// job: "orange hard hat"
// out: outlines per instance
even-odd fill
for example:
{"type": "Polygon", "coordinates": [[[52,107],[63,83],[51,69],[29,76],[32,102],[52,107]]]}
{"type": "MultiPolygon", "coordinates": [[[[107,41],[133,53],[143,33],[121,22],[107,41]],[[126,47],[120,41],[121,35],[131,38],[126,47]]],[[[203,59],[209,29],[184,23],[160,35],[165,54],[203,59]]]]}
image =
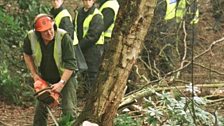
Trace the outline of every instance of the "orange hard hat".
{"type": "Polygon", "coordinates": [[[39,14],[35,17],[34,22],[34,26],[35,30],[40,32],[45,31],[53,27],[54,23],[53,19],[50,15],[44,14],[39,14]]]}

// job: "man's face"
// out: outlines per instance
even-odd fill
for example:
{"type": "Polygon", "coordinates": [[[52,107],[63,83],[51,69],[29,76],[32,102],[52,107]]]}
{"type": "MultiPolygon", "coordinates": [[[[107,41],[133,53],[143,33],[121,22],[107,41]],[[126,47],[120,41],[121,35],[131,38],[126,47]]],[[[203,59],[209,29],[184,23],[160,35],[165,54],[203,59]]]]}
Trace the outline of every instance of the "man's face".
{"type": "Polygon", "coordinates": [[[45,43],[46,41],[47,43],[53,40],[54,36],[54,27],[52,26],[51,28],[45,31],[41,32],[40,31],[41,36],[45,43]]]}
{"type": "Polygon", "coordinates": [[[84,8],[88,10],[89,9],[92,7],[95,1],[96,0],[82,0],[83,2],[83,4],[84,8]]]}
{"type": "Polygon", "coordinates": [[[52,5],[54,8],[58,8],[63,4],[63,0],[52,0],[52,5]]]}

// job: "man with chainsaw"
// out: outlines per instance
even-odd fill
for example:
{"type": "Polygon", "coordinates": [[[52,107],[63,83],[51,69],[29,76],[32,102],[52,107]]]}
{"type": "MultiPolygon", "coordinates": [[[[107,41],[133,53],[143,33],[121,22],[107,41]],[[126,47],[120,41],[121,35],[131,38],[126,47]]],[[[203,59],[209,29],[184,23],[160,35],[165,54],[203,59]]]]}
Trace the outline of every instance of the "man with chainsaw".
{"type": "Polygon", "coordinates": [[[68,32],[72,39],[73,39],[73,43],[75,51],[75,53],[77,61],[77,65],[80,71],[84,71],[87,70],[87,67],[85,59],[81,50],[79,46],[78,41],[76,34],[76,32],[74,32],[74,27],[72,21],[72,17],[67,9],[63,7],[64,0],[52,0],[52,9],[50,10],[50,14],[54,17],[56,26],[59,28],[63,29],[68,32]]]}
{"type": "MultiPolygon", "coordinates": [[[[27,66],[30,71],[34,81],[34,87],[36,91],[42,90],[46,91],[46,83],[48,84],[49,91],[57,94],[61,94],[61,105],[63,116],[69,117],[71,122],[74,118],[75,114],[74,110],[76,105],[76,86],[77,82],[75,77],[74,72],[76,68],[76,60],[71,38],[67,32],[57,27],[52,17],[46,14],[40,14],[35,17],[34,24],[34,29],[29,31],[26,38],[25,38],[23,47],[24,51],[24,56],[25,62],[27,66]],[[43,86],[45,89],[38,89],[43,86]]],[[[58,99],[54,97],[53,98],[51,94],[40,97],[37,103],[34,117],[33,126],[47,126],[47,121],[48,107],[55,106],[51,103],[57,103],[58,99]]],[[[46,94],[45,92],[40,94],[46,94]]]]}
{"type": "Polygon", "coordinates": [[[98,76],[99,70],[99,68],[101,64],[101,59],[103,54],[104,48],[104,34],[103,30],[104,26],[103,17],[102,13],[94,6],[95,0],[82,0],[83,6],[84,7],[80,8],[76,11],[76,15],[73,21],[79,42],[82,51],[86,60],[86,61],[88,68],[87,73],[85,74],[87,77],[86,89],[87,93],[93,92],[89,90],[94,89],[96,81],[98,76]]]}

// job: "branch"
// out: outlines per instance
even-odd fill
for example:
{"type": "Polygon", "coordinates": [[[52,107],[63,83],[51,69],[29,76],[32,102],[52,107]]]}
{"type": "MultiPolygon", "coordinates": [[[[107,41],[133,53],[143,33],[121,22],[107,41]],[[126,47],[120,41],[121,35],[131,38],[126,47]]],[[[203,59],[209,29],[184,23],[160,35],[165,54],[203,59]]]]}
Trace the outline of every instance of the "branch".
{"type": "MultiPolygon", "coordinates": [[[[198,55],[195,56],[193,60],[194,60],[205,54],[210,51],[211,51],[213,46],[219,43],[224,41],[224,37],[220,39],[213,42],[212,41],[212,45],[211,43],[210,46],[204,51],[198,55]]],[[[188,61],[182,61],[186,63],[187,62],[187,64],[182,67],[179,68],[173,71],[169,72],[168,73],[164,75],[164,78],[173,74],[174,73],[175,73],[185,68],[191,64],[192,63],[188,61]]]]}
{"type": "Polygon", "coordinates": [[[219,43],[224,41],[224,37],[222,38],[217,40],[211,43],[208,49],[205,50],[205,51],[198,55],[194,57],[194,60],[205,54],[209,51],[211,51],[213,46],[219,43]]]}
{"type": "MultiPolygon", "coordinates": [[[[186,86],[172,86],[168,87],[157,87],[159,88],[148,87],[138,91],[129,95],[125,96],[122,100],[121,105],[120,103],[119,108],[123,107],[130,104],[135,103],[137,100],[138,99],[148,96],[152,95],[153,94],[158,91],[164,91],[176,89],[186,89],[186,86]]],[[[195,87],[202,88],[214,88],[223,87],[224,85],[224,83],[220,83],[218,84],[199,84],[195,85],[195,87]]]]}
{"type": "Polygon", "coordinates": [[[3,126],[11,126],[7,124],[7,123],[0,121],[0,125],[3,126]]]}
{"type": "MultiPolygon", "coordinates": [[[[181,63],[182,65],[178,68],[175,70],[169,72],[162,77],[160,75],[158,70],[153,70],[153,68],[152,68],[149,66],[148,66],[146,62],[145,62],[140,58],[139,58],[142,63],[143,61],[143,63],[149,70],[154,71],[152,72],[156,74],[156,71],[158,71],[158,75],[157,73],[159,79],[152,81],[149,82],[144,85],[143,88],[148,86],[150,84],[161,81],[162,79],[166,78],[166,77],[178,72],[189,66],[192,63],[189,61],[185,60],[184,61],[185,57],[182,57],[182,61],[181,63]],[[184,64],[186,65],[183,65],[184,64]]],[[[197,59],[198,58],[203,55],[212,50],[212,47],[219,43],[224,41],[224,37],[222,38],[212,42],[208,48],[204,51],[198,55],[195,56],[193,60],[197,59]]],[[[213,72],[223,75],[224,73],[219,72],[215,70],[210,70],[213,72]]],[[[196,65],[198,65],[197,63],[196,65]]],[[[204,68],[206,68],[205,66],[204,68]]]]}
{"type": "MultiPolygon", "coordinates": [[[[184,37],[184,41],[183,39],[184,43],[184,54],[181,61],[180,69],[183,68],[187,54],[187,41],[186,43],[187,34],[185,25],[185,21],[183,21],[183,25],[184,37]]],[[[178,78],[180,74],[180,70],[177,74],[177,78],[178,78]]]]}
{"type": "Polygon", "coordinates": [[[224,75],[224,73],[218,71],[214,69],[211,69],[205,66],[198,63],[193,62],[195,63],[194,64],[201,67],[211,71],[212,72],[222,75],[224,75]]]}

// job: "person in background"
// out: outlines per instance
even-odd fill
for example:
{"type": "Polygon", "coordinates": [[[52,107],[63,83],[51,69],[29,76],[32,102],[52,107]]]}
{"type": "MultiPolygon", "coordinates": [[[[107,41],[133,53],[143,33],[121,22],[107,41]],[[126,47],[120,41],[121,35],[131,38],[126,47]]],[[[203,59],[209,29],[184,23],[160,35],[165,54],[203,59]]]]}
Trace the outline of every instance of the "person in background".
{"type": "MultiPolygon", "coordinates": [[[[26,64],[32,75],[34,82],[39,80],[43,80],[47,82],[52,85],[51,86],[53,92],[57,92],[62,94],[61,106],[63,114],[63,116],[69,117],[72,122],[76,115],[74,110],[76,105],[76,86],[77,82],[73,72],[77,68],[76,64],[76,60],[74,50],[72,43],[72,40],[68,33],[64,30],[56,27],[55,23],[52,17],[46,14],[40,14],[35,17],[34,24],[34,29],[29,31],[26,38],[25,38],[23,47],[24,53],[24,59],[26,64]]],[[[38,101],[36,107],[33,124],[35,126],[47,126],[47,115],[48,113],[46,105],[43,103],[38,101]]]]}
{"type": "Polygon", "coordinates": [[[103,14],[104,26],[104,36],[105,42],[104,47],[105,45],[105,51],[109,49],[109,42],[110,44],[112,34],[116,19],[119,8],[119,4],[117,0],[99,0],[97,1],[99,4],[99,9],[102,14],[103,14]]]}
{"type": "Polygon", "coordinates": [[[51,10],[50,9],[50,14],[53,15],[54,19],[55,19],[55,23],[57,27],[63,29],[68,32],[72,39],[73,39],[73,43],[75,51],[75,55],[76,55],[78,69],[79,71],[83,71],[87,70],[87,67],[85,59],[81,50],[79,46],[77,37],[75,32],[74,31],[74,27],[72,21],[72,17],[67,9],[65,9],[63,5],[64,1],[65,0],[52,0],[52,6],[53,6],[51,10]]]}
{"type": "Polygon", "coordinates": [[[85,75],[86,75],[87,79],[86,88],[87,93],[92,91],[90,91],[94,86],[98,75],[100,64],[101,66],[101,60],[103,53],[104,49],[103,44],[104,46],[104,36],[103,32],[104,28],[103,16],[99,10],[94,6],[95,0],[82,0],[84,6],[76,11],[76,15],[73,21],[80,47],[84,55],[88,68],[88,69],[85,75]]]}
{"type": "Polygon", "coordinates": [[[72,39],[73,39],[74,31],[74,27],[72,23],[72,18],[68,10],[63,7],[63,4],[64,0],[52,0],[52,4],[53,8],[50,10],[50,14],[54,17],[56,26],[59,28],[63,29],[68,32],[72,39]]]}

